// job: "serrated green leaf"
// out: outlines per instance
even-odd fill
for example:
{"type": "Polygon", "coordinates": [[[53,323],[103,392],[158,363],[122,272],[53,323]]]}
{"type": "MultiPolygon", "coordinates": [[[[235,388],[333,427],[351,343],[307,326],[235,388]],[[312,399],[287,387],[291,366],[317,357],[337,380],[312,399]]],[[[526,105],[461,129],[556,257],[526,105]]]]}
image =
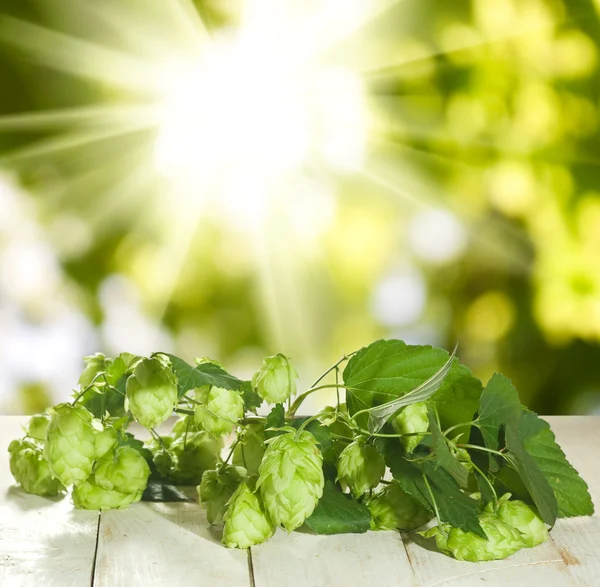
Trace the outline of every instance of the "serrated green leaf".
{"type": "Polygon", "coordinates": [[[535,462],[549,483],[558,504],[558,517],[569,517],[589,515],[594,514],[594,506],[586,483],[566,458],[565,454],[557,443],[549,424],[530,411],[524,411],[519,422],[519,435],[524,448],[535,462]]]}
{"type": "Polygon", "coordinates": [[[413,497],[431,512],[435,511],[432,495],[439,512],[441,521],[468,532],[472,532],[483,538],[487,538],[478,520],[479,506],[478,502],[472,499],[462,491],[452,476],[444,469],[435,467],[431,462],[416,463],[408,461],[400,454],[392,449],[387,452],[386,461],[393,475],[399,482],[404,491],[413,497]]]}
{"type": "Polygon", "coordinates": [[[340,491],[337,486],[329,480],[326,480],[322,496],[317,505],[312,515],[305,521],[305,525],[314,533],[327,535],[345,533],[364,533],[370,528],[371,516],[368,508],[340,491]]]}
{"type": "Polygon", "coordinates": [[[275,405],[267,416],[265,426],[265,439],[270,439],[283,433],[279,430],[271,430],[282,428],[285,424],[285,410],[283,404],[280,403],[275,405]]]}
{"type": "Polygon", "coordinates": [[[555,523],[558,513],[558,505],[552,489],[546,477],[540,469],[535,459],[525,449],[519,431],[519,422],[509,422],[506,426],[505,432],[507,449],[511,452],[507,455],[508,462],[519,474],[528,490],[543,521],[552,527],[555,523]]]}
{"type": "Polygon", "coordinates": [[[500,429],[510,422],[517,421],[521,415],[521,406],[518,392],[510,380],[501,374],[495,373],[482,392],[479,404],[479,415],[477,419],[477,425],[481,432],[486,446],[491,449],[500,450],[500,429]]]}
{"type": "Polygon", "coordinates": [[[432,446],[435,459],[434,468],[441,467],[447,471],[463,489],[468,483],[468,471],[456,458],[452,453],[447,443],[446,439],[438,425],[435,411],[430,406],[428,411],[429,421],[429,426],[432,436],[432,446]]]}
{"type": "Polygon", "coordinates": [[[222,388],[234,390],[240,390],[244,382],[240,380],[236,377],[228,373],[218,365],[208,362],[201,363],[194,367],[185,361],[173,355],[166,353],[160,353],[168,357],[171,363],[172,368],[178,380],[178,393],[180,397],[191,389],[197,388],[206,385],[211,385],[222,388]]]}
{"type": "MultiPolygon", "coordinates": [[[[444,366],[449,357],[448,351],[430,346],[410,346],[400,340],[380,340],[358,351],[347,364],[343,374],[348,410],[351,415],[359,411],[384,404],[403,396],[429,379],[444,366]]],[[[460,423],[470,421],[477,408],[481,389],[481,382],[472,375],[470,371],[455,359],[443,383],[429,401],[437,410],[444,428],[460,423]]]]}
{"type": "Polygon", "coordinates": [[[252,412],[256,414],[257,409],[261,406],[263,400],[253,389],[250,381],[244,381],[241,387],[241,391],[243,396],[244,402],[245,410],[252,412]]]}

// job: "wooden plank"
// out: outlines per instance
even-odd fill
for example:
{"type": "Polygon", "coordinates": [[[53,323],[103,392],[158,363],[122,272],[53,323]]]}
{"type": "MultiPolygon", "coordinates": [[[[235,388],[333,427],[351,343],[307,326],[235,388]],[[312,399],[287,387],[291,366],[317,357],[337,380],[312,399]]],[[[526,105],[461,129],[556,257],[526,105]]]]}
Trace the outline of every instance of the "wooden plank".
{"type": "Polygon", "coordinates": [[[74,510],[68,496],[61,499],[50,499],[26,494],[15,485],[9,470],[7,448],[12,439],[22,436],[22,426],[28,419],[21,417],[0,417],[0,457],[2,461],[0,468],[0,585],[8,587],[61,587],[90,585],[91,581],[98,525],[98,512],[74,510]]]}
{"type": "Polygon", "coordinates": [[[598,452],[600,448],[600,417],[582,416],[547,418],[556,434],[557,441],[562,447],[568,459],[588,483],[597,514],[590,518],[560,519],[551,533],[551,537],[569,570],[579,586],[592,587],[600,586],[600,516],[598,512],[600,505],[600,470],[598,452]]]}
{"type": "Polygon", "coordinates": [[[364,534],[346,534],[330,536],[319,536],[296,532],[289,534],[279,529],[272,539],[251,549],[252,562],[256,587],[306,586],[315,587],[345,587],[377,585],[410,587],[413,573],[399,533],[393,532],[368,532],[364,534]]]}
{"type": "Polygon", "coordinates": [[[247,552],[227,549],[220,543],[220,533],[208,524],[203,510],[197,503],[139,503],[127,509],[102,512],[96,566],[94,577],[94,587],[132,586],[143,585],[174,587],[198,586],[207,587],[241,587],[250,584],[247,552]]]}

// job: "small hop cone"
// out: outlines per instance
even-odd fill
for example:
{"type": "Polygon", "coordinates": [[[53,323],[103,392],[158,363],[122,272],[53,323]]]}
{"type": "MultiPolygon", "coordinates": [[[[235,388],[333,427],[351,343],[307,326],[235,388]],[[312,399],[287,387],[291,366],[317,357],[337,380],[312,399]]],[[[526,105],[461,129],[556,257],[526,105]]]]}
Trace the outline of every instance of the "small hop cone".
{"type": "Polygon", "coordinates": [[[74,489],[72,495],[75,506],[82,509],[102,510],[123,508],[140,500],[146,487],[150,471],[148,464],[138,451],[128,446],[123,446],[107,454],[99,460],[92,476],[79,486],[74,489]]]}
{"type": "Polygon", "coordinates": [[[264,358],[262,367],[254,375],[252,379],[252,386],[261,398],[272,404],[283,403],[290,397],[296,393],[296,380],[299,375],[287,356],[280,354],[264,358]]]}
{"type": "Polygon", "coordinates": [[[407,452],[413,452],[416,447],[423,438],[428,430],[429,422],[427,411],[427,406],[425,402],[418,402],[405,407],[400,414],[393,419],[392,424],[398,434],[416,434],[413,436],[404,436],[399,439],[407,452]]]}
{"type": "Polygon", "coordinates": [[[401,530],[410,531],[422,526],[432,519],[432,514],[409,495],[403,491],[398,482],[394,480],[374,496],[367,504],[372,515],[371,530],[401,530]]]}
{"type": "Polygon", "coordinates": [[[55,496],[62,492],[64,488],[60,481],[53,476],[48,463],[43,455],[43,451],[40,445],[34,441],[24,439],[20,440],[13,440],[8,447],[10,458],[9,464],[12,475],[25,492],[42,496],[55,496]]]}
{"type": "MultiPolygon", "coordinates": [[[[510,500],[511,494],[506,494],[499,499],[497,511],[497,517],[510,526],[517,529],[522,535],[527,547],[533,547],[546,541],[549,535],[547,527],[539,516],[529,505],[522,501],[518,500],[510,500]]],[[[489,503],[486,507],[486,511],[492,513],[493,511],[493,504],[489,503]]]]}
{"type": "Polygon", "coordinates": [[[501,520],[498,516],[488,513],[483,513],[478,519],[488,539],[488,541],[474,534],[445,524],[442,531],[437,527],[424,533],[424,537],[434,537],[440,549],[458,560],[472,562],[498,560],[506,558],[526,546],[523,536],[517,529],[510,526],[501,520]]]}
{"type": "Polygon", "coordinates": [[[223,533],[222,542],[226,547],[246,549],[254,545],[264,542],[274,534],[276,527],[265,510],[259,493],[253,491],[249,482],[244,480],[236,489],[227,505],[226,511],[223,517],[225,523],[223,533]]]}
{"type": "Polygon", "coordinates": [[[46,413],[33,415],[29,420],[26,432],[28,436],[36,440],[43,442],[45,441],[50,420],[50,414],[46,413]]]}
{"type": "Polygon", "coordinates": [[[174,483],[184,485],[195,485],[200,484],[204,471],[215,468],[220,459],[220,453],[223,447],[222,438],[214,438],[204,431],[192,433],[188,433],[187,438],[181,437],[172,441],[168,449],[171,465],[167,475],[174,483]]]}
{"type": "Polygon", "coordinates": [[[274,438],[268,445],[259,469],[259,478],[257,484],[265,506],[274,524],[283,526],[289,533],[300,525],[311,515],[323,493],[324,479],[322,467],[323,459],[313,435],[306,431],[297,432],[290,427],[290,431],[274,438]]]}
{"type": "Polygon", "coordinates": [[[92,471],[93,464],[97,457],[96,437],[97,431],[94,427],[93,416],[87,409],[78,404],[74,405],[63,403],[52,408],[52,417],[48,427],[46,440],[44,446],[44,455],[48,462],[53,475],[59,479],[65,486],[80,484],[88,478],[92,471]]]}
{"type": "Polygon", "coordinates": [[[129,410],[138,422],[148,429],[154,428],[169,418],[172,414],[177,404],[178,394],[176,379],[170,368],[157,358],[144,359],[137,364],[131,376],[127,379],[125,408],[129,410]]]}
{"type": "Polygon", "coordinates": [[[208,470],[204,472],[201,483],[197,488],[200,503],[206,508],[207,514],[207,519],[210,524],[218,524],[222,523],[227,504],[240,483],[246,476],[246,469],[230,465],[226,465],[214,470],[208,470]]]}
{"type": "Polygon", "coordinates": [[[236,391],[216,387],[212,387],[206,395],[205,401],[196,407],[194,417],[196,423],[198,427],[205,430],[214,436],[218,436],[232,432],[236,425],[237,420],[243,417],[244,413],[244,402],[242,396],[236,391]]]}
{"type": "Polygon", "coordinates": [[[78,381],[81,390],[83,390],[91,384],[99,373],[105,371],[110,362],[110,360],[103,353],[97,353],[96,354],[84,357],[84,361],[86,365],[85,369],[81,374],[78,381]]]}
{"type": "Polygon", "coordinates": [[[258,470],[265,451],[264,440],[264,428],[263,424],[252,423],[247,426],[234,450],[233,457],[233,465],[244,467],[247,471],[248,475],[258,475],[258,470]]]}
{"type": "Polygon", "coordinates": [[[383,457],[372,444],[365,444],[364,439],[359,439],[348,445],[340,454],[337,461],[338,479],[344,482],[350,489],[353,495],[357,498],[361,497],[365,492],[377,486],[385,472],[385,462],[383,457]]]}

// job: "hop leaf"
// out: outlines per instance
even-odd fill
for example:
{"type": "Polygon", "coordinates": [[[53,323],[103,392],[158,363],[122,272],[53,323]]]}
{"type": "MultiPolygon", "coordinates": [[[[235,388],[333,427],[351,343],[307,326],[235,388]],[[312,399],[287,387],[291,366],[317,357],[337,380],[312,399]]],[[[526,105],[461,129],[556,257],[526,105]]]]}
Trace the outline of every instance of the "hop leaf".
{"type": "Polygon", "coordinates": [[[426,537],[434,537],[439,549],[451,555],[458,560],[474,562],[505,559],[527,545],[522,535],[517,529],[507,524],[494,514],[484,513],[478,519],[488,539],[486,540],[470,532],[465,532],[460,529],[445,525],[433,528],[422,534],[426,537]]]}
{"type": "Polygon", "coordinates": [[[259,469],[259,478],[257,484],[265,506],[273,522],[286,528],[289,532],[298,527],[312,514],[323,492],[324,478],[322,467],[323,460],[313,435],[305,430],[297,433],[293,428],[289,431],[272,439],[266,450],[259,469]]]}
{"type": "Polygon", "coordinates": [[[393,419],[392,424],[398,434],[416,434],[409,436],[404,436],[400,437],[400,441],[407,452],[412,452],[423,438],[428,430],[429,424],[427,409],[427,404],[424,402],[418,402],[407,406],[393,419]]]}
{"type": "Polygon", "coordinates": [[[230,465],[225,466],[212,470],[208,470],[204,472],[201,483],[197,488],[200,503],[207,509],[207,519],[210,524],[219,524],[223,521],[223,517],[226,510],[226,506],[239,484],[246,477],[246,469],[230,465]]]}
{"type": "MultiPolygon", "coordinates": [[[[549,535],[547,527],[536,512],[526,503],[519,500],[510,500],[511,494],[507,493],[499,499],[497,511],[497,517],[510,526],[517,529],[522,535],[527,547],[533,547],[546,541],[549,535]]],[[[486,507],[486,512],[493,513],[493,504],[489,503],[486,507]]]]}
{"type": "Polygon", "coordinates": [[[364,438],[360,438],[347,446],[341,453],[337,461],[338,479],[344,482],[350,489],[353,495],[357,498],[361,497],[366,491],[377,486],[385,472],[385,462],[383,457],[372,444],[365,444],[364,438]]]}
{"type": "Polygon", "coordinates": [[[244,413],[244,404],[242,396],[237,392],[232,390],[216,387],[212,387],[207,393],[202,405],[196,407],[194,416],[197,426],[205,430],[214,436],[230,433],[235,428],[237,420],[243,417],[244,413]]]}
{"type": "Polygon", "coordinates": [[[296,380],[299,375],[287,356],[280,354],[264,358],[262,367],[254,375],[252,379],[252,385],[260,397],[270,403],[284,403],[288,398],[296,393],[296,380]]]}
{"type": "Polygon", "coordinates": [[[64,485],[80,484],[88,478],[91,473],[94,462],[97,457],[96,436],[97,432],[94,428],[92,414],[85,408],[78,404],[74,405],[63,403],[52,408],[52,417],[48,427],[46,441],[44,447],[44,455],[48,462],[53,475],[59,479],[64,485]]]}
{"type": "Polygon", "coordinates": [[[417,501],[404,492],[398,482],[394,480],[375,495],[367,504],[372,516],[371,530],[393,530],[397,529],[409,531],[425,525],[432,517],[431,513],[420,505],[417,501]]]}
{"type": "Polygon", "coordinates": [[[8,448],[10,455],[10,470],[17,483],[28,493],[44,496],[54,496],[64,491],[63,485],[52,474],[48,463],[43,455],[43,451],[40,445],[31,439],[12,440],[8,448]]]}
{"type": "Polygon", "coordinates": [[[240,484],[229,501],[224,517],[225,522],[222,541],[229,548],[238,548],[245,549],[263,542],[272,536],[275,531],[275,527],[264,507],[259,493],[253,491],[249,482],[245,481],[240,484]]]}
{"type": "Polygon", "coordinates": [[[249,475],[258,475],[258,470],[265,451],[264,440],[264,426],[260,423],[252,423],[247,426],[240,436],[240,440],[234,449],[233,460],[233,464],[245,468],[249,475]]]}

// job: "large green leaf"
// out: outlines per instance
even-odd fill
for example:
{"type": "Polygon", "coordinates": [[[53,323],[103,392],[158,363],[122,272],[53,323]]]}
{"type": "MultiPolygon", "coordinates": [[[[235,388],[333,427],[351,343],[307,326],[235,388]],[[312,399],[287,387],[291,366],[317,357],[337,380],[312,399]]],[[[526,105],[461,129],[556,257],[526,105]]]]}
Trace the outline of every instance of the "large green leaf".
{"type": "Polygon", "coordinates": [[[558,517],[570,517],[594,514],[594,506],[586,483],[566,458],[565,454],[555,440],[555,436],[551,429],[549,424],[530,411],[526,411],[522,414],[519,424],[519,434],[524,448],[544,475],[550,486],[558,503],[558,517]]]}
{"type": "Polygon", "coordinates": [[[429,407],[429,426],[432,436],[432,447],[435,458],[434,468],[441,467],[447,471],[456,481],[463,488],[467,486],[468,480],[468,471],[457,459],[452,453],[442,432],[437,422],[436,414],[433,408],[429,407]]]}
{"type": "Polygon", "coordinates": [[[160,353],[165,355],[170,359],[173,370],[178,380],[178,389],[180,397],[191,389],[197,388],[206,385],[211,385],[222,388],[234,390],[239,390],[243,388],[244,382],[227,372],[219,366],[210,362],[201,363],[194,367],[178,357],[167,353],[160,353]]]}
{"type": "Polygon", "coordinates": [[[453,477],[443,468],[437,468],[431,462],[415,463],[407,460],[394,449],[387,451],[386,460],[394,477],[398,480],[403,489],[433,513],[435,511],[434,500],[438,510],[441,521],[468,532],[472,532],[480,537],[487,538],[478,520],[479,503],[471,498],[462,491],[453,477]]]}
{"type": "Polygon", "coordinates": [[[368,508],[340,491],[333,482],[328,479],[325,483],[323,494],[312,515],[305,521],[305,525],[311,530],[318,534],[363,533],[370,528],[371,515],[368,508]]]}
{"type": "Polygon", "coordinates": [[[477,419],[477,425],[481,432],[487,447],[496,450],[500,449],[500,434],[501,428],[510,422],[518,421],[522,410],[517,390],[508,378],[496,372],[492,377],[482,392],[479,403],[479,415],[477,419]]]}
{"type": "MultiPolygon", "coordinates": [[[[389,402],[408,393],[429,379],[444,366],[449,357],[448,351],[430,346],[411,346],[400,340],[380,340],[362,349],[351,358],[344,370],[343,377],[348,408],[350,414],[389,402]]],[[[473,376],[470,370],[455,360],[442,384],[429,401],[437,410],[443,427],[470,421],[477,409],[482,386],[480,381],[473,376]]]]}

